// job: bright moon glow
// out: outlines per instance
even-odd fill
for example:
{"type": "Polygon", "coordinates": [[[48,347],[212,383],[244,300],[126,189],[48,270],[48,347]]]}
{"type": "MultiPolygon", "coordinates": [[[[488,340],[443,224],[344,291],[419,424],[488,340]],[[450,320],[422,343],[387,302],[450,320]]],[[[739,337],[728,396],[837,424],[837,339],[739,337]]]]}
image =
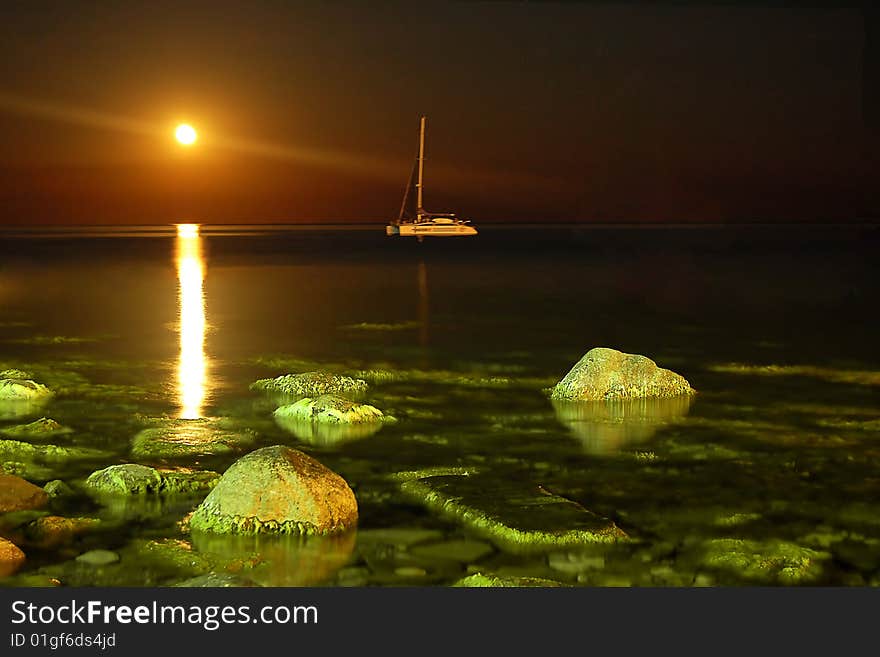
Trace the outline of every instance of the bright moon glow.
{"type": "Polygon", "coordinates": [[[178,229],[176,261],[179,281],[180,349],[178,368],[178,381],[180,412],[179,417],[186,419],[195,419],[201,417],[206,394],[207,374],[207,359],[205,351],[206,316],[204,289],[204,263],[198,224],[179,224],[178,229]]]}
{"type": "Polygon", "coordinates": [[[195,130],[191,125],[185,124],[179,124],[175,131],[175,137],[180,144],[187,146],[192,145],[197,139],[197,134],[195,130]]]}

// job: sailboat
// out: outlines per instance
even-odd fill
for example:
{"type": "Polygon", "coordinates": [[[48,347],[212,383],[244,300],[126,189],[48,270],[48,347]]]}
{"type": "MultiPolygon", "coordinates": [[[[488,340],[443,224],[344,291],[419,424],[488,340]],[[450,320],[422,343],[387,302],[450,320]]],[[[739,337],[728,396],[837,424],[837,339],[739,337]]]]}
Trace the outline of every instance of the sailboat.
{"type": "Polygon", "coordinates": [[[468,220],[464,220],[451,213],[430,213],[423,208],[423,182],[426,117],[422,115],[420,123],[419,151],[406,188],[398,218],[389,222],[386,228],[386,235],[415,236],[421,239],[426,236],[461,236],[476,235],[477,231],[468,220]]]}

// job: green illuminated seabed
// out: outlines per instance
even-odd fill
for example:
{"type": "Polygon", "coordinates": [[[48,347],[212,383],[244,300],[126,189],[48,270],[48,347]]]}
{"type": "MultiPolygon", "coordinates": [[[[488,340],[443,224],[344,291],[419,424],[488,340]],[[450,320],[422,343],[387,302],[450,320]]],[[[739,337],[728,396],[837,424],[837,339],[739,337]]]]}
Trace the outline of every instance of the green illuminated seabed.
{"type": "Polygon", "coordinates": [[[0,514],[0,533],[21,547],[28,559],[3,585],[517,586],[876,585],[880,582],[880,352],[867,327],[879,312],[866,301],[876,289],[866,254],[831,244],[794,258],[791,245],[772,243],[752,252],[726,245],[703,251],[662,236],[678,257],[674,268],[648,239],[618,251],[629,236],[605,233],[554,242],[539,253],[525,248],[526,237],[487,235],[483,253],[474,246],[430,246],[417,253],[370,236],[328,237],[334,248],[301,237],[200,237],[205,273],[197,299],[207,321],[201,340],[187,346],[185,279],[174,237],[131,240],[127,250],[83,236],[72,254],[35,240],[19,244],[0,272],[0,370],[17,368],[56,393],[40,403],[0,403],[0,467],[51,492],[44,508],[0,514]],[[221,536],[190,531],[186,519],[232,462],[254,449],[280,443],[306,452],[343,477],[355,493],[360,513],[357,529],[333,536],[221,536]],[[570,405],[550,399],[547,391],[594,345],[642,353],[686,377],[698,394],[669,400],[570,405]],[[306,396],[298,389],[249,389],[256,380],[320,371],[364,382],[350,399],[397,421],[300,425],[275,418],[274,410],[306,396]],[[105,490],[85,483],[91,473],[128,462],[145,468],[104,472],[105,490]],[[39,277],[23,254],[46,251],[39,277]]]}

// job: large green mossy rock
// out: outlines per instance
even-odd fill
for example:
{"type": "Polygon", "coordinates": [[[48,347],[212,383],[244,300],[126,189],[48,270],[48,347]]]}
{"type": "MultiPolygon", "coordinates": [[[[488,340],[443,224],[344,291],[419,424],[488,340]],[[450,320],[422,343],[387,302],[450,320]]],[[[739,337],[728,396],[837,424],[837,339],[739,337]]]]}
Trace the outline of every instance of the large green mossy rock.
{"type": "Polygon", "coordinates": [[[16,425],[0,429],[0,434],[14,438],[19,438],[31,441],[37,441],[44,440],[71,433],[71,429],[63,426],[54,420],[44,417],[30,423],[21,425],[16,425]]]}
{"type": "Polygon", "coordinates": [[[326,394],[361,393],[367,389],[366,381],[323,371],[312,371],[296,374],[287,374],[275,378],[258,380],[251,385],[249,389],[282,393],[293,396],[306,396],[313,397],[326,394]]]}
{"type": "Polygon", "coordinates": [[[708,541],[700,546],[698,558],[702,567],[723,572],[737,580],[745,580],[753,583],[794,585],[814,583],[823,573],[823,562],[830,558],[829,554],[784,541],[778,540],[759,541],[730,538],[721,538],[708,541]]]}
{"type": "Polygon", "coordinates": [[[211,490],[220,478],[219,473],[208,471],[174,470],[161,470],[138,464],[123,464],[110,466],[92,473],[84,482],[87,488],[99,494],[124,495],[194,493],[211,490]]]}
{"type": "Polygon", "coordinates": [[[134,458],[143,460],[229,454],[248,448],[256,439],[256,433],[246,429],[227,429],[223,423],[210,419],[186,420],[165,420],[162,426],[151,427],[142,430],[133,438],[131,454],[134,458]]]}
{"type": "Polygon", "coordinates": [[[193,530],[223,533],[261,533],[324,534],[343,531],[354,526],[358,518],[357,503],[353,492],[344,479],[301,451],[278,445],[256,450],[239,459],[223,475],[217,485],[192,515],[190,523],[193,530]]]}
{"type": "Polygon", "coordinates": [[[692,395],[680,395],[673,397],[651,397],[628,399],[612,399],[596,401],[551,400],[558,421],[570,429],[573,435],[580,440],[586,453],[597,455],[609,455],[649,441],[659,429],[680,422],[686,417],[693,399],[692,395]]]}
{"type": "Polygon", "coordinates": [[[614,542],[627,539],[627,535],[610,520],[594,513],[573,501],[547,492],[539,485],[519,482],[485,473],[466,475],[444,475],[409,479],[401,482],[401,489],[406,495],[430,508],[458,521],[507,550],[523,552],[614,542]]]}
{"type": "Polygon", "coordinates": [[[650,359],[641,355],[627,354],[609,348],[597,347],[587,352],[581,359],[551,391],[551,398],[555,400],[569,400],[586,401],[651,397],[673,397],[694,392],[687,380],[675,373],[659,367],[650,359]]]}

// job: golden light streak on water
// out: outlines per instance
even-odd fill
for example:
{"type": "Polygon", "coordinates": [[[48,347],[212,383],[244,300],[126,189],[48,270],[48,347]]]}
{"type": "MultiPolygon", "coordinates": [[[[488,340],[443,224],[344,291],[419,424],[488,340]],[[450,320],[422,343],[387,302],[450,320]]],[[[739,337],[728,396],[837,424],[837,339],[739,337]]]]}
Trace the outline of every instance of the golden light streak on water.
{"type": "Polygon", "coordinates": [[[194,224],[178,224],[177,229],[176,258],[179,286],[179,325],[180,347],[178,367],[178,399],[180,407],[179,418],[194,419],[201,417],[206,396],[208,379],[208,364],[205,350],[206,320],[206,305],[204,291],[205,264],[202,252],[202,239],[199,233],[199,226],[194,224]]]}

